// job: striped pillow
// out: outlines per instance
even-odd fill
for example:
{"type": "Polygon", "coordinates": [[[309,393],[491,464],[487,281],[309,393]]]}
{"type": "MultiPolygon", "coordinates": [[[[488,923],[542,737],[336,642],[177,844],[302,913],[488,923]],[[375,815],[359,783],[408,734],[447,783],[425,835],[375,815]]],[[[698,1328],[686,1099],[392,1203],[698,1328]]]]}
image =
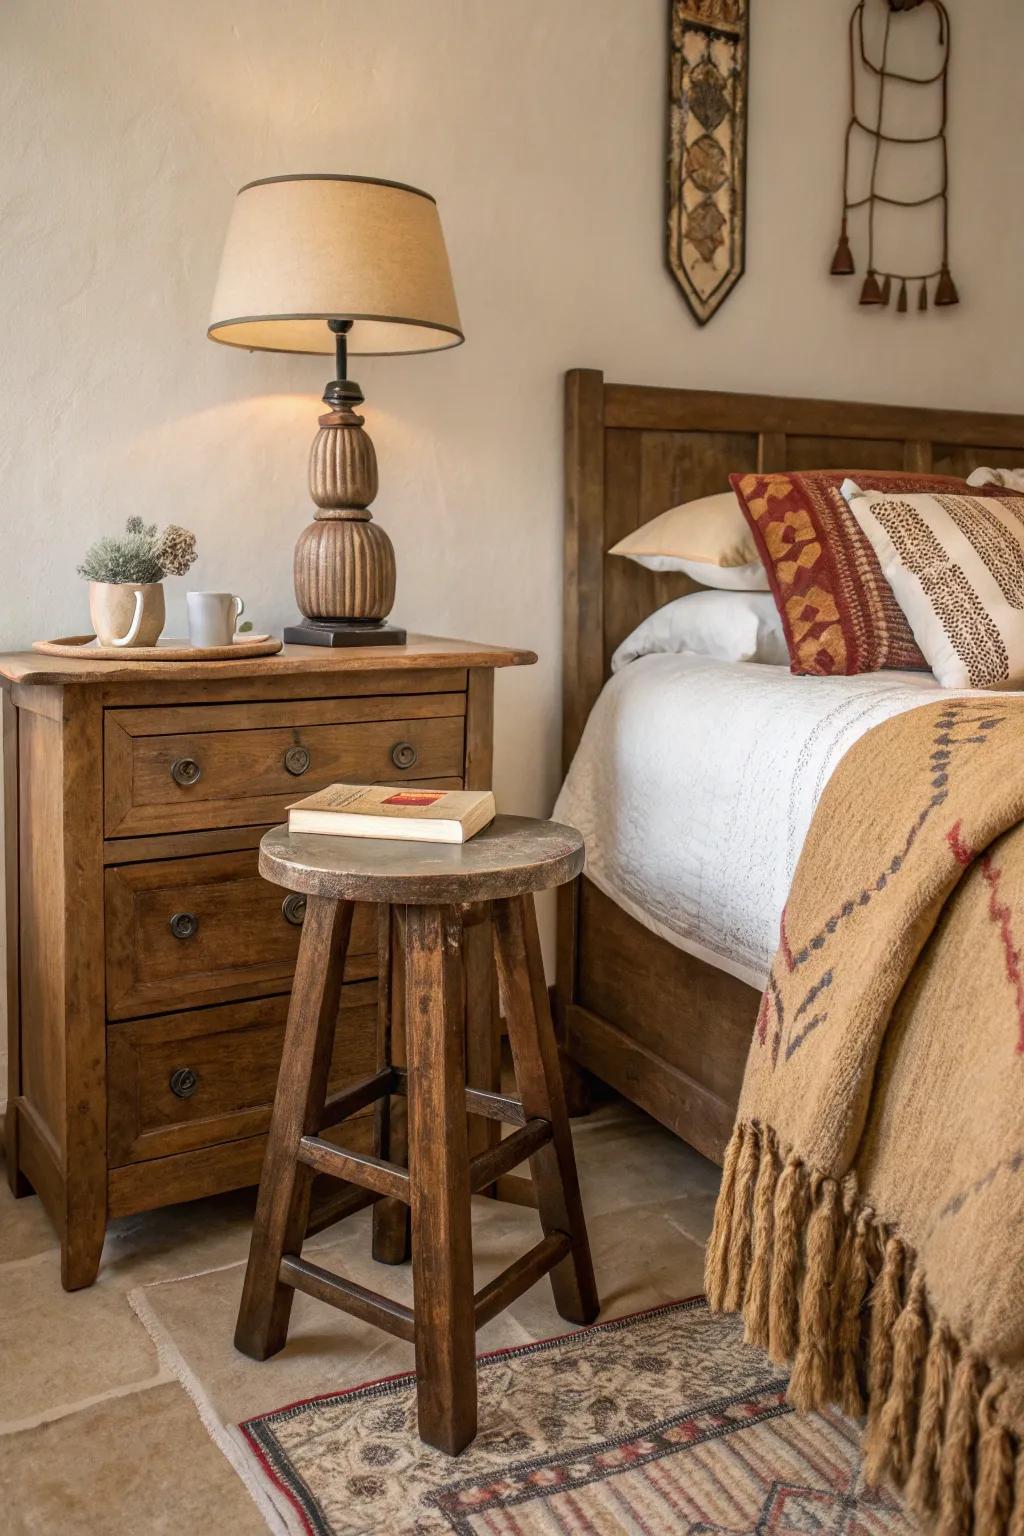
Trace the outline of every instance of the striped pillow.
{"type": "Polygon", "coordinates": [[[1024,496],[987,496],[962,493],[876,494],[847,479],[841,489],[861,530],[870,542],[884,573],[939,684],[953,688],[1020,687],[1024,682],[1024,496]]]}

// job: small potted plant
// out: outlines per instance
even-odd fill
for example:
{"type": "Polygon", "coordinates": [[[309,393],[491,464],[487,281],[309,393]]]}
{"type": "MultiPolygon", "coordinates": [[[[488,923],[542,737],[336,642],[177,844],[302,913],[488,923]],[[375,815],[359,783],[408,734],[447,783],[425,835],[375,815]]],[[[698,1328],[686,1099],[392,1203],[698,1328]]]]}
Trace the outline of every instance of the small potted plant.
{"type": "Polygon", "coordinates": [[[128,517],[125,534],[101,537],[89,549],[77,573],[89,581],[90,616],[100,645],[126,647],[150,646],[156,644],[165,624],[165,607],[162,581],[167,575],[185,575],[196,559],[196,535],[177,525],[169,525],[158,536],[156,524],[144,524],[139,516],[128,517]]]}

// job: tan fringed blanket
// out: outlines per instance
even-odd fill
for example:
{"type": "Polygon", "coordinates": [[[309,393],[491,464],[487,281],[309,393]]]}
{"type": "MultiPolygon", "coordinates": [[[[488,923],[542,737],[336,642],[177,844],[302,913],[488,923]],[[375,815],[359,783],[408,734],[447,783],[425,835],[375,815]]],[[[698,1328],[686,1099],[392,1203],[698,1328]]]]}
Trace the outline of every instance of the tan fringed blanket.
{"type": "Polygon", "coordinates": [[[871,1476],[891,1475],[914,1510],[946,1536],[1024,1536],[1024,698],[995,696],[938,702],[895,717],[862,737],[838,767],[824,793],[801,855],[755,1032],[708,1252],[707,1289],[712,1307],[743,1311],[748,1339],[792,1367],[789,1398],[802,1409],[836,1402],[851,1414],[867,1413],[866,1448],[871,1476]]]}

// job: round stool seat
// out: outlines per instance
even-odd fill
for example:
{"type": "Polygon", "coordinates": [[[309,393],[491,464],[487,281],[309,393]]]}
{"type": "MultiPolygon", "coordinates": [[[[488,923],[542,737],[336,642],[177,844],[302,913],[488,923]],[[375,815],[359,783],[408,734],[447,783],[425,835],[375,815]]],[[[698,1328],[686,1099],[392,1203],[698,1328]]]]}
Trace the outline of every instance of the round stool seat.
{"type": "Polygon", "coordinates": [[[395,904],[442,905],[497,900],[564,885],[581,872],[584,862],[584,840],[577,830],[553,822],[499,814],[490,825],[464,844],[438,844],[401,840],[358,838],[307,833],[291,834],[285,824],[266,832],[260,844],[259,871],[266,879],[291,890],[337,900],[395,904]]]}

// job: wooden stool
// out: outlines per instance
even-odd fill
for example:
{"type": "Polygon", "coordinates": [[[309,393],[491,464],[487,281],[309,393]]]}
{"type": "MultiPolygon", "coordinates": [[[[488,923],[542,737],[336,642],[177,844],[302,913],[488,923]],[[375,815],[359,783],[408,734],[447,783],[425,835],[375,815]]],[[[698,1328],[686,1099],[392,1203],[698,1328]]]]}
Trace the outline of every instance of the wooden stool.
{"type": "Polygon", "coordinates": [[[286,1343],[293,1292],[297,1288],[415,1344],[419,1430],[425,1442],[455,1455],[477,1434],[475,1332],[548,1272],[560,1316],[580,1325],[592,1322],[599,1310],[531,893],[564,884],[581,872],[584,853],[579,833],[553,823],[503,816],[463,846],[268,832],[261,842],[259,868],[264,877],[308,898],[235,1341],[237,1349],[258,1360],[278,1352],[286,1343]],[[395,1064],[390,1048],[374,1076],[325,1101],[347,943],[356,900],[388,905],[404,954],[405,1067],[395,1064]],[[302,1259],[314,1172],[356,1185],[344,1213],[381,1199],[411,1207],[414,1309],[388,1299],[302,1259]],[[466,1088],[462,971],[462,927],[480,914],[493,921],[494,949],[520,1098],[466,1088]],[[528,1157],[544,1238],[474,1296],[469,1194],[486,1188],[528,1157]],[[391,1094],[408,1099],[408,1171],[386,1157],[391,1149],[378,1138],[378,1156],[343,1150],[317,1133],[391,1094]],[[517,1127],[471,1160],[468,1153],[467,1112],[517,1127]]]}

